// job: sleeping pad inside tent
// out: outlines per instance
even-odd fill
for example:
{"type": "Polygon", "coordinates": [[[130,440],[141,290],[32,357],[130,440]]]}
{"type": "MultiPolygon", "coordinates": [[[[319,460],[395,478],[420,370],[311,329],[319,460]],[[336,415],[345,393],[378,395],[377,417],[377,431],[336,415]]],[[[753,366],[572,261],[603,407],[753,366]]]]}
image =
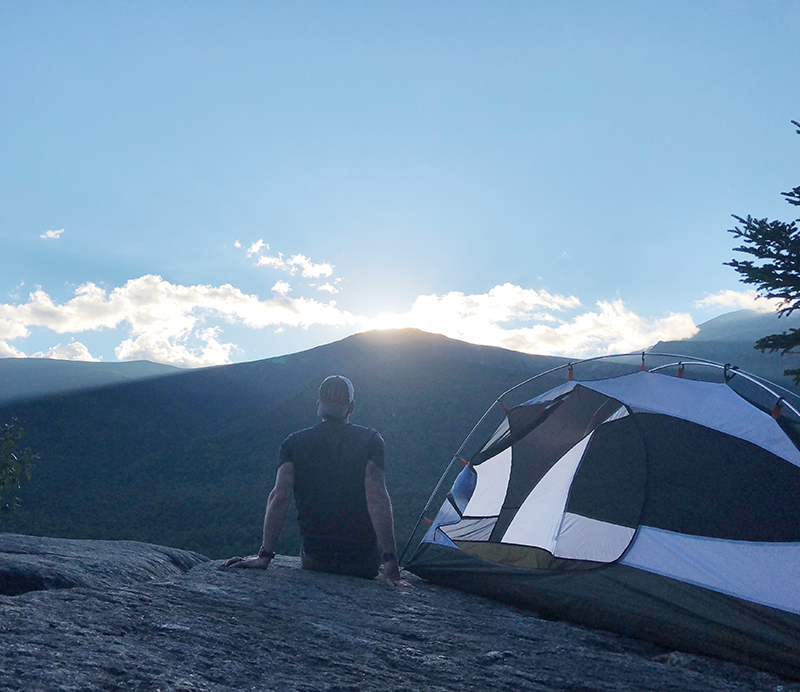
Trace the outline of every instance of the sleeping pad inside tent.
{"type": "Polygon", "coordinates": [[[567,383],[508,411],[501,425],[459,474],[435,519],[406,568],[427,580],[529,607],[544,616],[565,619],[594,628],[609,630],[669,647],[728,659],[800,679],[800,452],[774,418],[743,399],[726,384],[696,381],[643,371],[610,379],[567,383]]]}

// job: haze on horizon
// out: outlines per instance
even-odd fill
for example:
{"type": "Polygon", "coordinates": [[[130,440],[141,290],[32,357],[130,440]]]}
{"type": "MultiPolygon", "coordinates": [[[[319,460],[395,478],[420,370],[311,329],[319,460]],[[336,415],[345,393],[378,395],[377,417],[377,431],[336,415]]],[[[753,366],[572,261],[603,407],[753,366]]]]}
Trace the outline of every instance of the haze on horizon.
{"type": "Polygon", "coordinates": [[[799,1],[542,3],[538,2],[279,3],[55,3],[10,1],[0,5],[0,144],[4,166],[0,167],[0,357],[48,357],[106,361],[144,359],[188,367],[243,361],[290,353],[375,328],[414,327],[464,340],[535,353],[578,357],[633,350],[692,335],[700,323],[733,309],[776,307],[756,298],[723,263],[733,258],[732,214],[791,220],[794,211],[779,194],[797,184],[799,140],[790,121],[800,117],[799,1]]]}

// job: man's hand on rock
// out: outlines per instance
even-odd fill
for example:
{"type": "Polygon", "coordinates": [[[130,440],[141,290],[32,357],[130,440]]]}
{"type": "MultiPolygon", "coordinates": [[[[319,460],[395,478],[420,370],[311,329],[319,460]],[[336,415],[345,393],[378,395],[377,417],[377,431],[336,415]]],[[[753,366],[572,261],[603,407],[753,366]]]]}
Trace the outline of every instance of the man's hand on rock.
{"type": "Polygon", "coordinates": [[[399,587],[413,588],[411,584],[401,576],[400,569],[396,557],[384,562],[382,572],[379,576],[379,580],[388,586],[392,587],[401,586],[399,587]]]}
{"type": "Polygon", "coordinates": [[[239,568],[262,569],[267,569],[270,563],[272,558],[268,556],[262,557],[248,557],[250,558],[233,557],[225,561],[221,566],[223,568],[239,568]]]}

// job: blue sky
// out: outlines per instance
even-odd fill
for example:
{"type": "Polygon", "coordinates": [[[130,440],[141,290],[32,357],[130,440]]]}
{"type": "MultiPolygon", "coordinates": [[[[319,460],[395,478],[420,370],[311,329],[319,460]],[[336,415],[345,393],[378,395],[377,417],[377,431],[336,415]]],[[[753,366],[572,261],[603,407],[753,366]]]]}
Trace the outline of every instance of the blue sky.
{"type": "Polygon", "coordinates": [[[733,257],[732,213],[790,220],[797,214],[779,195],[800,183],[800,140],[789,121],[800,119],[800,1],[543,2],[38,2],[0,3],[0,356],[43,356],[111,361],[144,358],[188,367],[256,359],[298,351],[372,328],[413,326],[461,339],[533,352],[581,356],[643,348],[658,340],[692,335],[695,325],[730,310],[758,305],[725,262],[733,257]]]}

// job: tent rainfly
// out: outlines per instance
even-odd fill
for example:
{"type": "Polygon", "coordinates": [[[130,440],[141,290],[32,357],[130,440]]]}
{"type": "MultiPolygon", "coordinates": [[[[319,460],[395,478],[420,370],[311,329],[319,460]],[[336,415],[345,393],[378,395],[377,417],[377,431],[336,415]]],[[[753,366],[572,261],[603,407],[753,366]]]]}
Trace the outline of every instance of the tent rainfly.
{"type": "Polygon", "coordinates": [[[726,384],[695,381],[644,371],[613,378],[583,382],[571,381],[508,411],[501,425],[463,469],[406,568],[426,580],[529,607],[542,614],[688,651],[740,662],[788,677],[800,678],[800,452],[774,418],[742,398],[726,384]]]}

